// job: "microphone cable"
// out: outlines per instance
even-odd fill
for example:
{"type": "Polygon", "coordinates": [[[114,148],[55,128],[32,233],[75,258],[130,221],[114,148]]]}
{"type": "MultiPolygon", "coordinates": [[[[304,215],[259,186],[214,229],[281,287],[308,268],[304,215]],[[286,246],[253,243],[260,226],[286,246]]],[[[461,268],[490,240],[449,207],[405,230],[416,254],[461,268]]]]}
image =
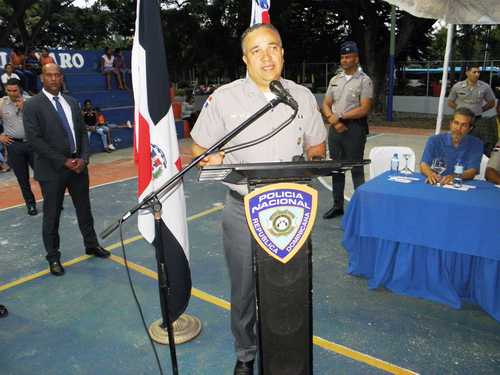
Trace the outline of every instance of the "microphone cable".
{"type": "Polygon", "coordinates": [[[149,333],[142,308],[136,293],[135,288],[132,281],[124,244],[123,233],[122,229],[123,219],[121,219],[119,225],[119,229],[121,248],[123,256],[126,271],[129,284],[135,303],[139,312],[143,327],[147,335],[151,345],[159,371],[160,375],[164,375],[164,374],[156,347],[149,333]]]}

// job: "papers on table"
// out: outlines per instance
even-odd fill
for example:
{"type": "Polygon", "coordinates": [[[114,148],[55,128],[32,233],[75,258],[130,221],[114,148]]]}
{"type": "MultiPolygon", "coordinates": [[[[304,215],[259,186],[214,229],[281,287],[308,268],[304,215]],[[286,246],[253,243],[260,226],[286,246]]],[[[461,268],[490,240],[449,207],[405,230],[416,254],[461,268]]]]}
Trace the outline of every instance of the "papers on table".
{"type": "Polygon", "coordinates": [[[471,189],[475,189],[477,187],[472,185],[466,185],[464,184],[460,187],[456,187],[452,185],[445,185],[442,187],[449,189],[457,190],[462,191],[467,191],[471,189]]]}
{"type": "Polygon", "coordinates": [[[402,183],[410,183],[413,181],[419,181],[420,179],[416,177],[405,176],[401,176],[397,175],[399,176],[391,176],[387,179],[390,181],[392,181],[402,183]]]}

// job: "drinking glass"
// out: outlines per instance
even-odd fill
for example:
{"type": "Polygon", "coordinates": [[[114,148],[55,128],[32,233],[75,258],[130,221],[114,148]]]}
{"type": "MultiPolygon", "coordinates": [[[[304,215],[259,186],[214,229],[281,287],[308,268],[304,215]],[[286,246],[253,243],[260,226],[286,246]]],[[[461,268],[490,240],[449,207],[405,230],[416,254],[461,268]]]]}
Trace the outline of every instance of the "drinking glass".
{"type": "Polygon", "coordinates": [[[411,155],[407,153],[406,152],[403,156],[405,160],[405,167],[399,172],[404,175],[409,175],[413,174],[413,172],[408,166],[408,162],[409,158],[411,155]]]}
{"type": "MultiPolygon", "coordinates": [[[[439,175],[439,180],[441,180],[442,175],[446,170],[447,166],[445,160],[444,160],[440,158],[437,158],[432,161],[431,169],[439,175]]],[[[437,185],[440,186],[440,182],[438,181],[437,185]]]]}

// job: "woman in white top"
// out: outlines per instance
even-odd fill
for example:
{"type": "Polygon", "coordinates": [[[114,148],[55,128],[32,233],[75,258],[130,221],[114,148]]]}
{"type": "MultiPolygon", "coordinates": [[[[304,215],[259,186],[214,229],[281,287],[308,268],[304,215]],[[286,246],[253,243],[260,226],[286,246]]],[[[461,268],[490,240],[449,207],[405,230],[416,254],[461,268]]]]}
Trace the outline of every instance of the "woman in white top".
{"type": "Polygon", "coordinates": [[[105,54],[102,55],[101,60],[101,70],[102,74],[106,76],[106,80],[107,90],[112,90],[111,76],[114,74],[117,80],[118,84],[118,88],[121,90],[125,90],[122,78],[116,71],[114,68],[114,60],[115,58],[112,52],[111,48],[107,47],[105,49],[105,54]]]}

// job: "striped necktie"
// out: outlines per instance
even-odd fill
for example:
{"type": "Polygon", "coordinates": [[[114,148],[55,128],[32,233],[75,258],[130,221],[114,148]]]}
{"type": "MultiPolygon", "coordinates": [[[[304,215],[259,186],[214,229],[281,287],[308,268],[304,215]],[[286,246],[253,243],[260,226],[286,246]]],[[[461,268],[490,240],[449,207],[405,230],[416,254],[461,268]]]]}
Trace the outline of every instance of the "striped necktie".
{"type": "Polygon", "coordinates": [[[65,130],[70,147],[71,153],[76,153],[76,150],[75,143],[71,129],[67,118],[58,96],[54,96],[53,98],[57,109],[57,111],[63,125],[64,130],[65,130]]]}

